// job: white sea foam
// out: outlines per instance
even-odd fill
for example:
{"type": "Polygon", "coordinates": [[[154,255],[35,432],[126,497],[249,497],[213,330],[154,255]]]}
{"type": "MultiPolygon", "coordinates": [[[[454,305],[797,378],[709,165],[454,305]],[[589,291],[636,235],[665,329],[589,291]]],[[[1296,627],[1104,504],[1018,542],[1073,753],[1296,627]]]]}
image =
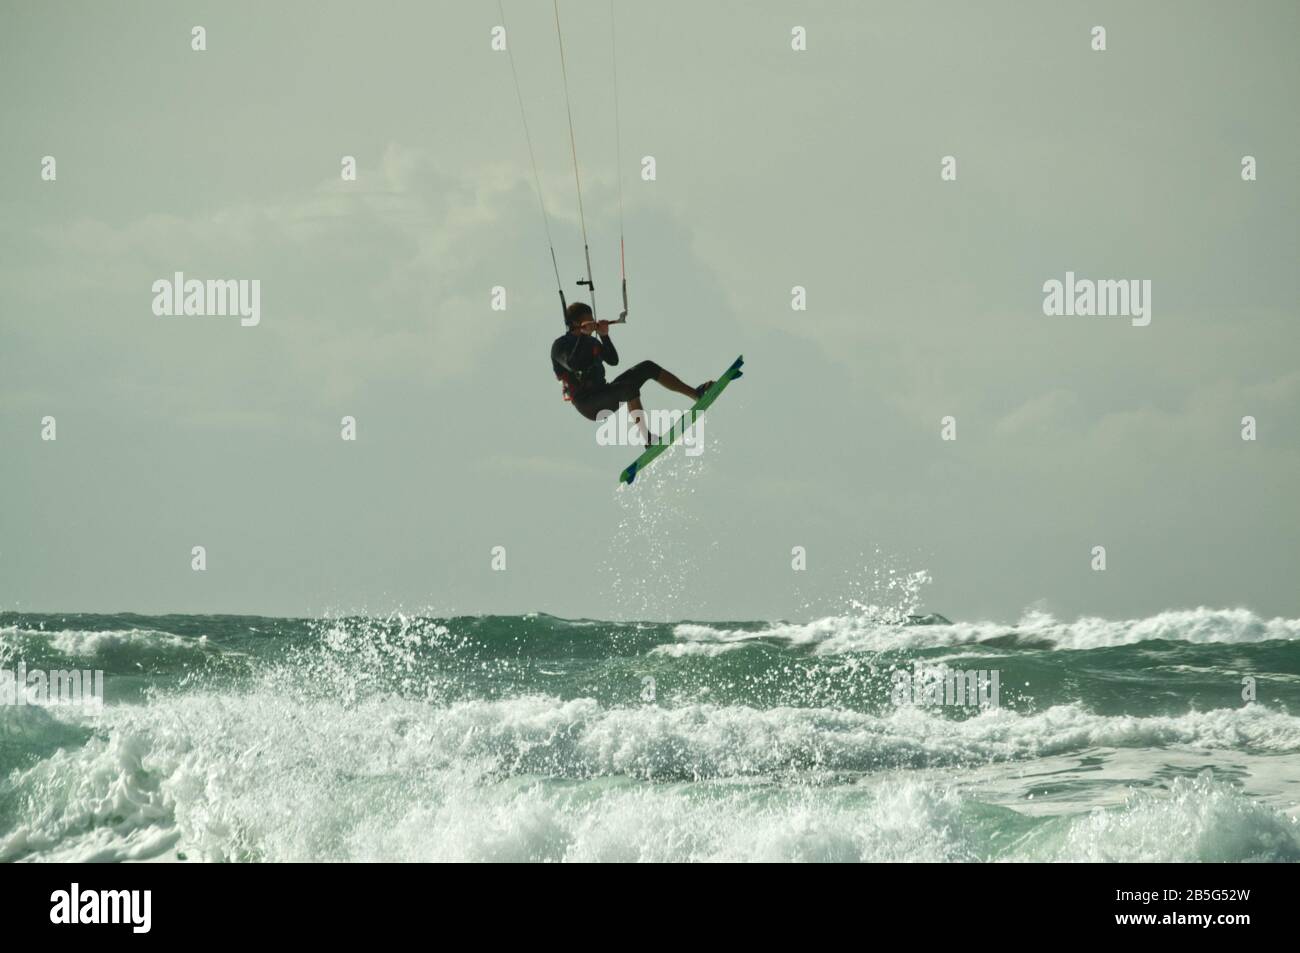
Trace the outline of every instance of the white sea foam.
{"type": "Polygon", "coordinates": [[[206,636],[192,638],[152,629],[136,628],[116,630],[78,630],[74,629],[48,630],[7,627],[0,630],[0,637],[8,641],[11,646],[36,643],[43,643],[63,655],[84,658],[142,653],[180,656],[214,650],[206,636]]]}
{"type": "Polygon", "coordinates": [[[727,643],[769,639],[794,645],[811,646],[819,655],[976,645],[1000,638],[1064,650],[1084,650],[1137,644],[1148,641],[1177,641],[1200,644],[1211,643],[1249,644],[1270,640],[1300,640],[1300,619],[1264,619],[1245,609],[1198,609],[1165,611],[1145,619],[1107,620],[1088,616],[1072,622],[1061,622],[1046,613],[1031,612],[1015,625],[996,623],[955,623],[944,625],[903,625],[879,622],[868,616],[832,616],[805,623],[776,622],[753,630],[716,627],[693,623],[676,625],[674,635],[683,643],[727,643]]]}
{"type": "Polygon", "coordinates": [[[94,656],[138,649],[144,649],[152,653],[185,654],[205,651],[209,647],[207,637],[186,638],[169,633],[146,629],[131,629],[111,631],[77,631],[67,630],[50,633],[50,641],[53,647],[63,654],[73,656],[94,656]]]}
{"type": "Polygon", "coordinates": [[[659,655],[674,658],[683,658],[693,656],[715,657],[743,647],[739,642],[727,643],[695,642],[681,642],[659,645],[650,650],[649,655],[659,655]]]}
{"type": "Polygon", "coordinates": [[[1041,833],[1007,856],[990,835],[978,793],[961,788],[963,777],[1000,770],[1009,776],[1037,758],[1120,749],[1142,750],[1158,760],[1161,749],[1232,750],[1236,756],[1294,760],[1300,751],[1300,718],[1257,705],[1172,716],[1102,716],[1071,705],[1028,716],[1002,710],[955,722],[915,708],[881,716],[835,710],[702,705],[605,708],[593,700],[534,696],[436,706],[389,697],[350,704],[257,691],[243,696],[197,693],[156,698],[148,706],[109,706],[82,745],[67,745],[11,773],[7,782],[23,812],[0,840],[0,859],[139,859],[181,851],[193,859],[309,860],[314,859],[766,859],[801,860],[1100,859],[1120,855],[1176,859],[1300,857],[1289,820],[1228,787],[1177,789],[1094,819],[1086,803],[1064,820],[1044,818],[1041,833]],[[949,782],[907,777],[907,768],[941,769],[949,782]],[[1159,837],[1160,825],[1188,834],[1186,841],[1159,837]]]}

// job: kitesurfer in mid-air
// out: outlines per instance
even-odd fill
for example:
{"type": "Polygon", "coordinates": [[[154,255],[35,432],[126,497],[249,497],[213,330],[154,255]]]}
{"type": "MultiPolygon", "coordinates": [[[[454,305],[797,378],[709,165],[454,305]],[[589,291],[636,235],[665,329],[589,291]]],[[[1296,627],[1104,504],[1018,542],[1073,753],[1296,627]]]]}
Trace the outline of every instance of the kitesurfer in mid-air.
{"type": "Polygon", "coordinates": [[[603,365],[617,366],[619,358],[609,334],[609,321],[595,321],[591,308],[586,303],[576,302],[566,307],[565,318],[567,332],[552,344],[551,359],[554,373],[564,384],[566,397],[581,414],[591,420],[599,420],[601,412],[614,412],[623,403],[627,403],[629,414],[636,422],[646,446],[658,440],[648,429],[641,401],[641,388],[648,380],[655,380],[665,388],[697,400],[715,383],[711,380],[697,387],[691,387],[653,361],[642,361],[607,383],[603,365]]]}

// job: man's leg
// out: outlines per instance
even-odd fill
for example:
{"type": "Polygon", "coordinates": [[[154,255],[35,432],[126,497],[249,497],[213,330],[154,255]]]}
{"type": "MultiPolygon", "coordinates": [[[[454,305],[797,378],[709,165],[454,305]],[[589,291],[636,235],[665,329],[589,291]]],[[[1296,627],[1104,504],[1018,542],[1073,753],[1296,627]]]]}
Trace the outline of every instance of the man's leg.
{"type": "Polygon", "coordinates": [[[649,431],[647,417],[639,396],[631,398],[627,402],[628,414],[638,427],[644,446],[648,447],[658,438],[649,431]]]}
{"type": "Polygon", "coordinates": [[[639,396],[640,388],[645,382],[652,379],[668,389],[694,400],[700,395],[697,389],[686,384],[682,380],[653,361],[646,360],[641,362],[618,376],[612,384],[629,388],[629,393],[639,396]]]}
{"type": "Polygon", "coordinates": [[[641,400],[640,388],[648,381],[652,379],[668,389],[694,399],[713,382],[703,385],[699,389],[691,387],[652,361],[643,361],[619,375],[608,387],[605,393],[616,395],[618,399],[627,404],[628,413],[636,421],[643,443],[647,446],[660,439],[650,432],[641,400]]]}
{"type": "Polygon", "coordinates": [[[694,400],[697,396],[696,389],[687,385],[672,373],[660,367],[655,379],[658,383],[670,390],[688,397],[694,400]]]}

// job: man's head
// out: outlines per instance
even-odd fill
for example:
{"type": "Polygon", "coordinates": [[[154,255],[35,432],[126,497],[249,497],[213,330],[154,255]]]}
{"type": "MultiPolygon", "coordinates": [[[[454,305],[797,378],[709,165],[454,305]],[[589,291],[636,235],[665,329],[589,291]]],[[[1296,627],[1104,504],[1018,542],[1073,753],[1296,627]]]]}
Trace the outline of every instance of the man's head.
{"type": "Polygon", "coordinates": [[[567,306],[565,313],[565,319],[566,327],[570,330],[580,330],[582,323],[593,320],[593,312],[588,304],[581,302],[575,302],[567,306]]]}

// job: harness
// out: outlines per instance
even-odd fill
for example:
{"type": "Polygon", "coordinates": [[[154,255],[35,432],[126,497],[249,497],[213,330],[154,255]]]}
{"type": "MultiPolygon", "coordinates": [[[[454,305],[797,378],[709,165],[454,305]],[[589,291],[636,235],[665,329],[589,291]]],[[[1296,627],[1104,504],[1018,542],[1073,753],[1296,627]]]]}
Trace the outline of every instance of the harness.
{"type": "MultiPolygon", "coordinates": [[[[574,395],[574,389],[581,389],[586,373],[599,366],[598,362],[593,364],[585,371],[578,371],[570,369],[556,372],[557,379],[562,383],[562,400],[572,402],[574,395]]],[[[571,362],[583,343],[583,339],[580,335],[578,341],[570,352],[567,359],[571,362]]],[[[593,342],[593,355],[599,359],[601,346],[598,342],[593,342]]]]}

